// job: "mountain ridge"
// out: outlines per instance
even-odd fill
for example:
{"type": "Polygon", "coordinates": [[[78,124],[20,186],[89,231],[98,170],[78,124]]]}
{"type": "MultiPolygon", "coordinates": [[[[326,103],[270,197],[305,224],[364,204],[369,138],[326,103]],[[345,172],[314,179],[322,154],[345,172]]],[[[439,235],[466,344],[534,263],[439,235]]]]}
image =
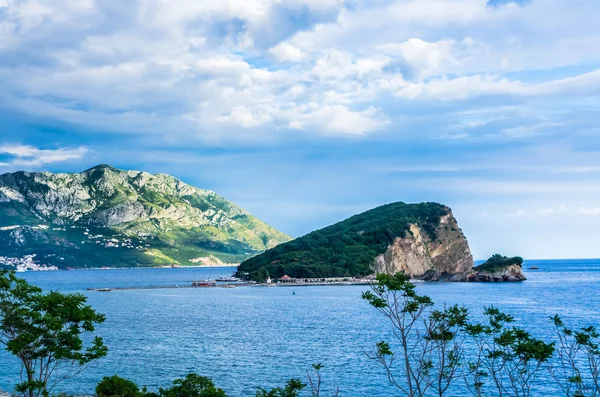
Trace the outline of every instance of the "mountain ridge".
{"type": "Polygon", "coordinates": [[[245,210],[212,191],[195,187],[167,174],[151,174],[145,171],[122,170],[106,164],[100,164],[78,173],[60,173],[19,171],[0,175],[0,257],[13,259],[35,254],[38,262],[63,268],[68,267],[184,265],[200,263],[200,258],[214,258],[218,261],[237,262],[291,239],[255,217],[245,210]],[[108,260],[116,263],[103,263],[103,254],[110,253],[108,260]],[[123,264],[115,251],[121,251],[123,264]],[[112,251],[100,248],[120,248],[112,251]]]}

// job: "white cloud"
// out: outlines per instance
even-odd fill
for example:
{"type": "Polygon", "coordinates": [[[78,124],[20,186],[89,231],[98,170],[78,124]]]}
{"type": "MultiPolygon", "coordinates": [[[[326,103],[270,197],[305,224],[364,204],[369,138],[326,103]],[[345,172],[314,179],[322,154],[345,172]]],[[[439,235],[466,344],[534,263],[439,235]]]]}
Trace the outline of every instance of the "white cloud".
{"type": "MultiPolygon", "coordinates": [[[[404,101],[415,102],[464,101],[480,97],[496,97],[503,108],[516,98],[560,98],[566,96],[594,97],[600,89],[600,71],[547,73],[541,81],[529,81],[520,71],[559,68],[571,65],[592,65],[600,61],[600,53],[595,50],[600,36],[594,29],[600,10],[593,0],[584,0],[574,5],[566,0],[532,0],[522,5],[508,4],[498,7],[487,7],[487,0],[413,0],[380,2],[296,0],[284,2],[274,0],[176,1],[159,0],[118,2],[24,0],[5,4],[0,17],[0,59],[0,78],[2,107],[105,131],[147,133],[168,131],[181,136],[228,140],[232,135],[226,124],[252,129],[256,139],[290,129],[319,134],[363,135],[390,126],[400,133],[405,132],[396,123],[396,112],[403,113],[404,101]],[[559,20],[562,30],[554,29],[559,20]]],[[[461,126],[476,129],[495,119],[466,120],[461,126]]],[[[450,139],[469,138],[467,133],[437,134],[450,139]]],[[[518,127],[504,127],[505,132],[521,134],[518,127]]]]}
{"type": "Polygon", "coordinates": [[[484,96],[505,96],[528,97],[539,97],[553,95],[593,95],[600,90],[600,69],[576,76],[547,82],[532,84],[495,75],[475,75],[450,78],[445,75],[422,82],[415,83],[406,80],[399,74],[383,78],[378,81],[378,85],[383,89],[393,92],[396,96],[410,99],[451,101],[452,100],[464,100],[484,96]]]}
{"type": "Polygon", "coordinates": [[[522,138],[523,137],[530,137],[530,136],[543,134],[547,131],[560,127],[564,127],[567,123],[557,122],[543,122],[531,125],[527,125],[503,129],[504,133],[512,137],[522,138]]]}
{"type": "Polygon", "coordinates": [[[585,207],[580,207],[578,210],[579,213],[585,215],[591,215],[593,216],[600,215],[600,207],[587,208],[585,207]]]}
{"type": "Polygon", "coordinates": [[[253,114],[251,110],[245,107],[241,106],[233,109],[229,115],[220,117],[219,121],[226,122],[231,122],[239,125],[243,127],[255,127],[263,125],[271,120],[270,116],[264,113],[260,114],[253,114]]]}
{"type": "Polygon", "coordinates": [[[342,105],[326,105],[311,113],[308,113],[301,116],[302,126],[307,126],[315,129],[321,127],[325,128],[328,132],[334,134],[361,135],[381,128],[388,123],[383,117],[380,110],[372,107],[360,112],[354,112],[342,105]]]}
{"type": "Polygon", "coordinates": [[[307,54],[287,43],[280,43],[276,46],[271,48],[269,51],[277,61],[300,62],[308,58],[307,54]]]}
{"type": "Polygon", "coordinates": [[[406,41],[398,43],[388,43],[376,47],[394,60],[390,65],[402,74],[404,78],[409,80],[422,81],[425,77],[435,76],[452,72],[459,69],[467,56],[472,55],[473,49],[473,40],[468,37],[459,42],[453,39],[445,39],[435,42],[427,42],[418,38],[411,38],[406,41]]]}
{"type": "Polygon", "coordinates": [[[50,163],[53,163],[82,158],[87,153],[88,149],[84,147],[72,148],[64,148],[51,150],[47,149],[39,149],[33,146],[21,145],[4,145],[0,147],[0,154],[7,154],[15,157],[16,158],[9,163],[3,163],[3,165],[26,166],[37,166],[50,163]]]}

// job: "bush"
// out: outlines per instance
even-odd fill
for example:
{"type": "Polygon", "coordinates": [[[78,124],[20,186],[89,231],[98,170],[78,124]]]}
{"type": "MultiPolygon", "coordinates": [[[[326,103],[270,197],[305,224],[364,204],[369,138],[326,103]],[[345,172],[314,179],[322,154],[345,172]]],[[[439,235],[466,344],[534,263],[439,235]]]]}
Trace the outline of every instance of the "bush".
{"type": "Polygon", "coordinates": [[[500,271],[507,267],[511,265],[515,265],[522,266],[523,261],[523,257],[512,257],[512,258],[500,255],[501,254],[495,254],[482,264],[473,268],[478,271],[496,272],[500,271]]]}
{"type": "Polygon", "coordinates": [[[223,390],[215,387],[211,379],[206,377],[200,376],[191,372],[183,379],[177,379],[173,382],[173,386],[168,389],[160,389],[160,396],[167,397],[227,397],[223,390]]]}
{"type": "Polygon", "coordinates": [[[135,397],[139,396],[139,387],[133,382],[115,375],[109,377],[105,377],[97,384],[96,391],[98,397],[135,397]]]}

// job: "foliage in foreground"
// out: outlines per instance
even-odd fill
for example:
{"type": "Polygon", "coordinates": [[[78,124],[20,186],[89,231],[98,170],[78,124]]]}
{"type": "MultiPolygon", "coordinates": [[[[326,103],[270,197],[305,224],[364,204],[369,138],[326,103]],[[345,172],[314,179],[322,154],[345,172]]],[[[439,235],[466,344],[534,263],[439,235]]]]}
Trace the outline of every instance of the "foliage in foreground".
{"type": "MultiPolygon", "coordinates": [[[[141,389],[133,382],[115,375],[110,377],[103,378],[96,388],[97,397],[228,397],[223,390],[215,387],[213,381],[209,378],[192,373],[190,373],[183,379],[175,379],[171,387],[166,389],[160,388],[158,392],[149,392],[145,388],[141,389]]],[[[269,390],[259,388],[256,393],[256,397],[298,397],[300,391],[305,388],[306,384],[302,383],[299,379],[290,379],[283,388],[279,387],[269,390]]]]}
{"type": "Polygon", "coordinates": [[[98,397],[227,397],[223,390],[215,387],[213,381],[209,378],[190,373],[185,378],[174,380],[172,386],[166,389],[160,388],[158,392],[149,392],[145,388],[141,389],[132,381],[120,377],[116,375],[103,378],[97,386],[96,391],[98,397]]]}
{"type": "Polygon", "coordinates": [[[555,340],[547,341],[537,338],[528,331],[516,325],[514,317],[494,307],[484,308],[484,322],[472,322],[467,308],[454,306],[437,309],[429,297],[417,294],[415,287],[404,274],[378,276],[379,283],[363,294],[363,299],[389,319],[392,329],[393,341],[379,341],[369,357],[382,365],[390,382],[402,396],[417,397],[468,394],[473,396],[524,397],[547,395],[544,390],[550,385],[538,382],[543,371],[547,371],[565,397],[600,397],[600,336],[594,327],[585,327],[577,331],[567,328],[559,316],[552,317],[556,336],[555,340]]]}
{"type": "MultiPolygon", "coordinates": [[[[485,308],[482,321],[473,322],[467,308],[455,305],[437,308],[429,297],[417,294],[416,287],[404,274],[378,275],[378,282],[361,296],[388,319],[391,325],[391,340],[378,342],[368,356],[383,366],[389,381],[401,396],[414,397],[470,395],[477,397],[529,397],[547,395],[570,397],[600,397],[600,335],[594,325],[572,330],[558,315],[551,318],[555,335],[552,341],[542,340],[516,324],[512,316],[494,307],[485,308]],[[548,379],[552,379],[560,392],[548,391],[548,379]],[[549,374],[549,378],[540,380],[541,373],[549,374]]],[[[49,396],[53,386],[64,377],[52,380],[57,369],[64,370],[61,375],[68,376],[80,372],[87,364],[107,354],[101,338],[95,338],[86,349],[80,335],[94,331],[94,325],[105,319],[91,309],[82,295],[68,295],[52,292],[46,294],[11,273],[0,273],[0,343],[21,360],[23,371],[21,380],[16,389],[23,396],[49,396]]],[[[97,397],[228,397],[223,390],[216,387],[211,379],[189,373],[185,378],[175,380],[170,388],[150,391],[116,375],[102,379],[96,389],[97,397]]],[[[256,397],[300,397],[302,392],[313,397],[322,397],[322,364],[313,364],[305,384],[299,379],[291,379],[282,387],[256,390],[256,397]]]]}
{"type": "Polygon", "coordinates": [[[95,325],[103,322],[106,317],[95,312],[86,302],[86,297],[81,294],[64,294],[57,292],[43,293],[40,288],[30,285],[24,280],[16,277],[13,272],[0,271],[0,345],[20,360],[21,364],[20,380],[15,389],[24,396],[32,397],[47,396],[58,383],[78,373],[91,363],[107,354],[107,350],[101,337],[94,337],[86,347],[81,335],[92,333],[95,329],[95,325]]]}

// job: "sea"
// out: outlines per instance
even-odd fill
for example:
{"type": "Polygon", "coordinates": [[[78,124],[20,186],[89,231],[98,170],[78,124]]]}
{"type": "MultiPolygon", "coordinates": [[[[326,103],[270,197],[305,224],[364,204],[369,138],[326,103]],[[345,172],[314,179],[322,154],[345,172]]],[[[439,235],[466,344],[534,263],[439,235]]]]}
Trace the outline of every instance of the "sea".
{"type": "MultiPolygon", "coordinates": [[[[139,289],[104,292],[88,291],[87,288],[102,288],[187,285],[194,281],[230,276],[234,267],[211,268],[94,270],[18,273],[27,281],[46,290],[85,294],[93,308],[106,315],[106,322],[97,327],[97,335],[102,336],[110,353],[84,372],[63,383],[56,390],[76,394],[92,394],[101,377],[118,374],[152,390],[169,385],[172,380],[193,372],[209,377],[230,396],[255,396],[257,388],[283,386],[290,377],[305,380],[312,363],[322,363],[323,396],[333,396],[336,388],[340,396],[355,397],[363,396],[382,397],[401,395],[388,381],[383,368],[366,355],[378,341],[391,339],[391,327],[384,318],[360,297],[366,286],[255,287],[175,289],[139,289]]],[[[439,306],[459,304],[468,307],[474,318],[480,318],[484,307],[493,305],[513,315],[518,323],[537,337],[549,338],[553,329],[549,317],[559,313],[571,326],[600,325],[600,260],[526,260],[523,266],[527,281],[518,283],[417,283],[417,291],[432,298],[439,306]]],[[[19,375],[18,362],[5,351],[0,351],[0,390],[12,391],[19,375]]],[[[549,380],[541,373],[540,385],[531,395],[548,396],[556,395],[549,380]]],[[[468,393],[455,392],[457,397],[468,393]]]]}

